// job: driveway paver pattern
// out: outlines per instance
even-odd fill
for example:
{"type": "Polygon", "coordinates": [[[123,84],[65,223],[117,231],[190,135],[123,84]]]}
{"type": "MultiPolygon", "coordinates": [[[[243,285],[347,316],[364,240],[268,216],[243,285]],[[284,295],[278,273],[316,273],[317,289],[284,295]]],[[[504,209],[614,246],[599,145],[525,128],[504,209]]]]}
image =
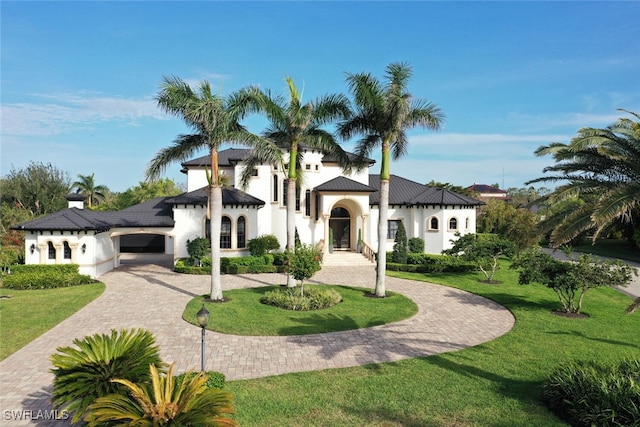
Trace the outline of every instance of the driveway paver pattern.
{"type": "MultiPolygon", "coordinates": [[[[457,350],[489,341],[508,332],[514,326],[514,318],[507,309],[492,301],[466,292],[442,286],[387,277],[387,289],[406,295],[420,307],[415,316],[400,322],[364,329],[316,335],[273,337],[227,335],[208,331],[206,341],[207,369],[223,372],[229,380],[249,379],[294,372],[347,367],[373,363],[387,362],[457,350]]],[[[179,275],[162,266],[153,264],[127,264],[100,277],[106,285],[106,291],[93,302],[0,363],[0,426],[44,425],[69,425],[68,421],[44,420],[51,409],[49,399],[53,377],[49,357],[60,346],[72,345],[73,339],[121,328],[146,328],[155,335],[163,360],[176,363],[176,370],[200,369],[200,329],[183,321],[181,316],[187,302],[194,297],[209,292],[210,276],[179,275]]],[[[371,288],[376,278],[373,266],[353,267],[324,267],[310,282],[338,284],[371,288]]],[[[223,290],[286,283],[284,274],[258,274],[254,275],[226,275],[222,276],[223,290]]]]}

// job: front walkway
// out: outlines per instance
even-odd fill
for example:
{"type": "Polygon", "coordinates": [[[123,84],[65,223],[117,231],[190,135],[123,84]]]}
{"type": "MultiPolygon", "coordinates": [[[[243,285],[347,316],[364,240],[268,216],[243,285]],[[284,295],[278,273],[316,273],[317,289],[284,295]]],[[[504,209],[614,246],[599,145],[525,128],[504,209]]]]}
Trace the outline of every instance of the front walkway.
{"type": "MultiPolygon", "coordinates": [[[[475,295],[447,287],[387,277],[387,288],[405,295],[415,301],[419,307],[418,315],[400,322],[366,329],[315,335],[279,337],[252,337],[207,333],[207,369],[223,372],[229,380],[247,379],[294,372],[346,367],[399,360],[456,350],[486,342],[504,334],[513,327],[514,319],[509,311],[496,303],[475,295]]],[[[53,377],[49,357],[60,346],[71,345],[73,339],[96,333],[107,333],[113,328],[146,328],[153,332],[160,347],[163,361],[176,363],[177,371],[200,368],[200,329],[181,320],[181,315],[186,303],[195,296],[208,293],[210,276],[179,275],[160,265],[138,265],[125,263],[122,267],[99,278],[107,285],[104,294],[78,312],[0,363],[1,426],[43,425],[70,425],[45,419],[50,409],[49,397],[53,377]]],[[[371,287],[375,280],[374,267],[325,267],[311,280],[326,283],[371,287]]],[[[260,286],[285,283],[284,274],[259,274],[255,275],[223,275],[223,289],[260,286]]]]}

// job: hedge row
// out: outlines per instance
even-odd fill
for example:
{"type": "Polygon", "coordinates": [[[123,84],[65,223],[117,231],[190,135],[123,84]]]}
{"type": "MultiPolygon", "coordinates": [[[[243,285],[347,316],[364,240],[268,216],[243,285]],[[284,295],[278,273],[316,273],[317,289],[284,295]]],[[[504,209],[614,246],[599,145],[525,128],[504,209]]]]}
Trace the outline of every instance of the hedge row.
{"type": "Polygon", "coordinates": [[[52,265],[32,264],[17,264],[11,266],[12,273],[21,273],[40,272],[53,273],[74,274],[72,273],[79,274],[79,264],[58,264],[52,265]]]}
{"type": "Polygon", "coordinates": [[[81,285],[93,283],[96,282],[90,276],[77,273],[69,273],[46,269],[40,271],[33,271],[21,273],[12,272],[12,274],[4,276],[2,280],[2,287],[12,289],[26,290],[27,289],[48,289],[81,285]]]}
{"type": "Polygon", "coordinates": [[[396,271],[427,273],[454,272],[466,272],[475,271],[477,268],[474,263],[466,262],[457,257],[445,255],[440,255],[420,253],[407,253],[407,264],[398,264],[391,261],[392,252],[387,252],[387,270],[396,271]]]}
{"type": "MultiPolygon", "coordinates": [[[[272,273],[284,271],[284,267],[285,253],[275,253],[273,254],[267,254],[260,256],[230,257],[225,257],[221,258],[221,273],[226,274],[272,273]]],[[[175,272],[186,274],[205,275],[211,274],[211,268],[210,263],[204,263],[202,267],[190,265],[188,260],[178,260],[174,267],[175,272]]]]}

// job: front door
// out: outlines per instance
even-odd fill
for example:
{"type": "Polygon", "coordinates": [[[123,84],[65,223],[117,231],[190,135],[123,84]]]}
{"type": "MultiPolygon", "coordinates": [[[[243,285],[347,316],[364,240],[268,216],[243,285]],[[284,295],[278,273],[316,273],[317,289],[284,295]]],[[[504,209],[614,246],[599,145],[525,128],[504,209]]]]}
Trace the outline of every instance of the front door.
{"type": "Polygon", "coordinates": [[[351,224],[349,213],[345,208],[334,208],[331,212],[331,216],[329,220],[329,226],[333,232],[333,244],[334,250],[350,250],[350,239],[351,231],[350,222],[351,224]]]}

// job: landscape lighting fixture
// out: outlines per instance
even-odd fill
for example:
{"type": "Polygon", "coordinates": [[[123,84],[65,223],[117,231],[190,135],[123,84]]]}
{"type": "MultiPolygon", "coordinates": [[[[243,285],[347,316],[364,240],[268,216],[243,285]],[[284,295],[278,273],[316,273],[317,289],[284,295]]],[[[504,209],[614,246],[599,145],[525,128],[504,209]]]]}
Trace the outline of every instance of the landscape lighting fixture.
{"type": "Polygon", "coordinates": [[[209,311],[205,308],[204,303],[201,308],[196,315],[197,321],[201,328],[201,371],[204,372],[205,370],[205,329],[209,321],[210,315],[209,311]]]}

